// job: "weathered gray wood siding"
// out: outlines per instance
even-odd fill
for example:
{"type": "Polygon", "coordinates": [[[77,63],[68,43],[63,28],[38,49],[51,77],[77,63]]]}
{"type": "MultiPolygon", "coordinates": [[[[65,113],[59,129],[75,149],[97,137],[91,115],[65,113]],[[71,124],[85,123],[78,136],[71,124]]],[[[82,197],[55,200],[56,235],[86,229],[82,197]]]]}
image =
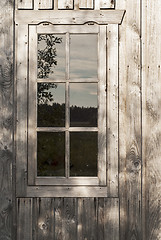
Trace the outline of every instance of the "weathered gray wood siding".
{"type": "Polygon", "coordinates": [[[122,9],[120,8],[126,9],[125,19],[119,29],[119,81],[119,164],[120,168],[119,177],[119,187],[120,209],[120,240],[130,239],[141,240],[141,162],[142,160],[141,139],[141,69],[141,7],[142,1],[120,0],[116,2],[116,8],[122,9]]]}
{"type": "Polygon", "coordinates": [[[143,107],[142,111],[143,117],[143,150],[142,148],[143,156],[143,204],[142,208],[143,214],[143,235],[144,239],[150,240],[154,239],[158,240],[161,239],[161,202],[160,204],[161,196],[161,27],[160,29],[161,17],[160,11],[161,9],[161,3],[159,0],[153,1],[147,1],[143,0],[142,31],[143,31],[142,38],[142,44],[143,48],[142,50],[143,68],[142,77],[143,83],[142,87],[143,97],[143,107]]]}
{"type": "Polygon", "coordinates": [[[160,165],[161,153],[161,51],[161,30],[160,26],[161,18],[161,4],[159,0],[142,0],[134,1],[130,0],[104,1],[94,1],[88,0],[74,1],[46,1],[16,0],[16,9],[53,9],[78,9],[99,9],[106,8],[125,9],[126,13],[123,22],[119,27],[119,132],[119,183],[118,187],[119,193],[118,197],[114,198],[15,198],[14,184],[15,180],[14,167],[13,142],[13,77],[13,2],[8,0],[3,0],[1,4],[0,16],[1,20],[0,29],[0,240],[4,239],[21,240],[42,240],[61,239],[69,240],[91,239],[106,240],[154,240],[161,239],[161,212],[160,208],[161,192],[161,169],[160,165]],[[17,229],[17,237],[14,233],[15,224],[17,229]],[[16,215],[15,212],[15,199],[16,201],[16,215]]]}
{"type": "Polygon", "coordinates": [[[11,234],[13,237],[13,223],[12,218],[13,208],[13,204],[12,200],[14,195],[12,195],[12,180],[13,146],[13,93],[13,32],[13,1],[5,0],[1,2],[0,17],[0,239],[12,239],[11,234]]]}

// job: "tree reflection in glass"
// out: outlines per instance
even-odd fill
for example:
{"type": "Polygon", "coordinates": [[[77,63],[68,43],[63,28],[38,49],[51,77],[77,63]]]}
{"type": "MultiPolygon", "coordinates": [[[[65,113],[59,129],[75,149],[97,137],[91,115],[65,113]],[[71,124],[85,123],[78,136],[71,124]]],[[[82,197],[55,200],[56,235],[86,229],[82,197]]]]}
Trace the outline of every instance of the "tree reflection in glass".
{"type": "Polygon", "coordinates": [[[38,83],[37,102],[37,126],[40,127],[64,127],[65,125],[65,84],[63,83],[38,83]]]}
{"type": "Polygon", "coordinates": [[[39,34],[38,37],[38,59],[37,57],[38,68],[37,77],[40,78],[51,78],[53,79],[60,78],[60,79],[65,77],[65,35],[63,34],[39,34]]]}
{"type": "Polygon", "coordinates": [[[97,125],[97,83],[71,83],[70,86],[70,126],[73,127],[96,127],[97,125]]]}

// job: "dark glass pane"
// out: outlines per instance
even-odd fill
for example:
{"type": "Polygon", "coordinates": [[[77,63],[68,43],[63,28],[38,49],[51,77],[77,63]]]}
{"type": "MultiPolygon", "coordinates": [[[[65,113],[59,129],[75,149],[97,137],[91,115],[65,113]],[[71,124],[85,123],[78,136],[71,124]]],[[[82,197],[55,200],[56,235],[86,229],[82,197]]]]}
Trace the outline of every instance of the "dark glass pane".
{"type": "Polygon", "coordinates": [[[98,66],[97,59],[97,34],[71,34],[70,37],[70,77],[71,79],[76,78],[97,78],[97,64],[98,66]]]}
{"type": "Polygon", "coordinates": [[[38,70],[37,77],[40,78],[53,78],[51,79],[59,78],[57,79],[65,78],[65,35],[61,34],[39,34],[38,37],[38,70]]]}
{"type": "Polygon", "coordinates": [[[65,176],[65,134],[63,133],[52,133],[42,132],[38,132],[37,137],[37,175],[40,176],[65,176]]]}
{"type": "Polygon", "coordinates": [[[37,103],[37,123],[38,127],[61,127],[65,126],[65,84],[63,83],[38,83],[37,103]]]}
{"type": "Polygon", "coordinates": [[[97,83],[71,83],[70,86],[70,126],[73,127],[96,127],[97,125],[97,83]]]}
{"type": "Polygon", "coordinates": [[[74,132],[70,133],[70,176],[97,176],[97,164],[98,146],[97,133],[95,132],[74,132]]]}

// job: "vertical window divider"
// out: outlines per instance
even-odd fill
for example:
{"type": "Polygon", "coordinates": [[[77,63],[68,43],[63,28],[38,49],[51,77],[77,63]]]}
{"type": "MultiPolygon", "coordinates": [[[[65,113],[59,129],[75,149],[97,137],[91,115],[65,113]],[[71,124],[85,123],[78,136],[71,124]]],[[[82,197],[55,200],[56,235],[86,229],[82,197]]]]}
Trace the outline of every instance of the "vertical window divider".
{"type": "Polygon", "coordinates": [[[69,169],[70,162],[69,164],[70,158],[70,144],[69,133],[70,115],[70,111],[69,94],[69,44],[70,36],[68,31],[66,34],[66,79],[65,96],[66,100],[65,115],[66,116],[65,125],[66,129],[65,138],[66,147],[65,152],[65,174],[68,179],[70,174],[70,172],[69,174],[70,168],[69,169]]]}

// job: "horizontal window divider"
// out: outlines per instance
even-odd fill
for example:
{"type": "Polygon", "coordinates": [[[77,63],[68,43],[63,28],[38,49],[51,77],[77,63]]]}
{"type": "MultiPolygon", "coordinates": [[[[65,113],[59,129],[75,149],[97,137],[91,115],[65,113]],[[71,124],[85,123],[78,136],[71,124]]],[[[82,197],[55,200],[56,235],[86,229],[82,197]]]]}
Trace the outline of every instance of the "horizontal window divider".
{"type": "Polygon", "coordinates": [[[36,128],[37,132],[62,132],[66,131],[66,128],[64,127],[38,127],[36,128]]]}
{"type": "Polygon", "coordinates": [[[39,127],[35,129],[38,131],[36,132],[61,132],[65,131],[74,132],[89,132],[87,131],[93,132],[91,131],[95,132],[99,130],[98,129],[97,127],[71,127],[67,128],[63,127],[39,127]]]}
{"type": "Polygon", "coordinates": [[[43,79],[37,79],[37,82],[40,83],[67,83],[65,82],[74,83],[87,83],[85,82],[90,83],[96,83],[100,81],[96,78],[87,78],[71,79],[68,80],[64,79],[49,79],[51,78],[45,79],[45,78],[43,79]]]}
{"type": "Polygon", "coordinates": [[[88,132],[88,131],[92,132],[93,130],[93,132],[98,131],[98,128],[96,127],[69,127],[69,131],[72,132],[78,132],[76,131],[83,132],[88,132]]]}

